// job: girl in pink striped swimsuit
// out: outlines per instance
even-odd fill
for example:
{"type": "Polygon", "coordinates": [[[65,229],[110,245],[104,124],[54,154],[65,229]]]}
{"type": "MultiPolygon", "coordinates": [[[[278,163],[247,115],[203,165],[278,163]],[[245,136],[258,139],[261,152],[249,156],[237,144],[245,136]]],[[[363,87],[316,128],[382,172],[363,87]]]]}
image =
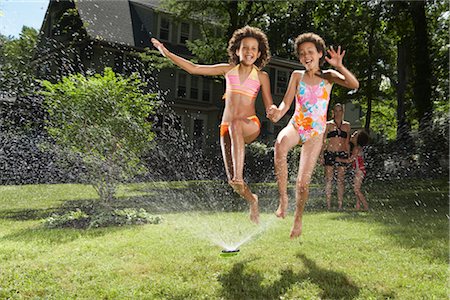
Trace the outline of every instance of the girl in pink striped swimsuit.
{"type": "Polygon", "coordinates": [[[235,31],[229,42],[228,52],[229,58],[229,63],[210,65],[197,65],[168,51],[158,40],[152,39],[153,45],[166,57],[183,69],[191,74],[200,75],[224,75],[226,80],[225,106],[220,127],[220,140],[223,158],[228,181],[234,190],[250,204],[250,219],[257,224],[259,220],[258,196],[252,193],[243,179],[245,145],[254,141],[260,133],[260,122],[256,114],[255,101],[258,93],[261,88],[263,101],[267,112],[273,104],[270,89],[270,83],[268,74],[260,70],[268,63],[270,56],[267,36],[257,28],[246,26],[235,31]]]}
{"type": "Polygon", "coordinates": [[[275,169],[279,191],[279,205],[276,215],[281,218],[285,217],[288,205],[287,184],[287,153],[295,146],[300,143],[302,147],[296,186],[296,206],[293,225],[290,235],[291,239],[300,236],[302,231],[302,217],[305,204],[308,198],[309,185],[313,171],[322,148],[324,132],[326,128],[326,116],[332,85],[336,83],[350,89],[355,89],[359,88],[359,82],[351,72],[343,65],[342,60],[345,54],[339,46],[336,52],[333,48],[326,50],[325,43],[321,37],[313,33],[306,33],[296,37],[295,47],[300,62],[306,70],[292,72],[286,93],[280,106],[271,108],[268,114],[270,119],[275,122],[285,115],[295,97],[296,105],[294,114],[287,126],[280,132],[275,143],[275,169]],[[319,67],[326,61],[337,70],[323,70],[319,67]],[[325,57],[326,51],[330,57],[325,57]]]}

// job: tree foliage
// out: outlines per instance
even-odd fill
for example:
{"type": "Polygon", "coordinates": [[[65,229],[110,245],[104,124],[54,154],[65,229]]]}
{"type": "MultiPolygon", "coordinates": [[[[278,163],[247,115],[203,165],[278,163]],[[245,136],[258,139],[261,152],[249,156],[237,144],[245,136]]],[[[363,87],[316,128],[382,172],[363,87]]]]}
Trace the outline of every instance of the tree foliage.
{"type": "Polygon", "coordinates": [[[4,36],[0,36],[0,92],[9,96],[16,96],[26,94],[33,90],[34,84],[34,69],[31,64],[35,46],[37,41],[38,33],[34,28],[24,26],[18,38],[16,39],[4,36]]]}
{"type": "Polygon", "coordinates": [[[45,90],[41,93],[45,96],[44,104],[49,115],[47,126],[48,132],[63,149],[67,149],[81,158],[88,169],[89,180],[96,189],[102,200],[109,200],[113,199],[117,183],[141,171],[140,158],[149,145],[154,136],[151,130],[151,123],[147,120],[157,105],[154,94],[143,94],[142,89],[145,85],[135,73],[128,78],[116,74],[109,68],[105,68],[103,75],[84,76],[80,74],[71,75],[63,78],[61,82],[53,83],[46,81],[41,82],[45,90]]]}
{"type": "Polygon", "coordinates": [[[353,1],[349,0],[337,1],[322,0],[314,1],[244,1],[168,0],[164,8],[175,14],[179,18],[189,18],[199,25],[203,34],[203,39],[191,41],[187,45],[200,62],[213,63],[226,60],[226,45],[234,30],[245,25],[259,26],[268,36],[272,56],[295,60],[293,45],[294,39],[300,33],[312,31],[322,36],[328,45],[342,45],[347,52],[344,62],[360,81],[360,88],[356,94],[338,86],[334,89],[332,101],[346,103],[350,101],[360,105],[364,112],[365,127],[377,133],[384,134],[391,140],[398,136],[397,125],[407,130],[418,129],[419,121],[429,109],[439,116],[448,117],[449,52],[448,33],[448,2],[444,0],[422,1],[353,1]],[[423,23],[414,22],[423,10],[428,30],[423,30],[423,23]],[[431,67],[431,74],[427,74],[429,85],[423,77],[427,64],[431,67]],[[431,94],[417,95],[425,89],[431,89],[431,94]],[[427,50],[430,56],[429,63],[422,63],[426,60],[427,50]],[[424,33],[429,40],[423,46],[424,37],[424,33]]]}

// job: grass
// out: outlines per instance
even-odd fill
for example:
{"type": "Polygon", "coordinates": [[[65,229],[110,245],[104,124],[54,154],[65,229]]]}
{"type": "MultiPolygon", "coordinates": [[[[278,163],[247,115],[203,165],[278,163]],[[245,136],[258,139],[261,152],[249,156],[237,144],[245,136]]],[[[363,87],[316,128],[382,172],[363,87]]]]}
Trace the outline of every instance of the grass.
{"type": "Polygon", "coordinates": [[[268,227],[240,247],[240,255],[222,259],[219,255],[222,248],[211,243],[211,235],[235,235],[239,239],[252,231],[252,225],[248,223],[244,205],[221,183],[198,183],[194,182],[129,184],[120,188],[118,206],[143,207],[164,217],[163,224],[82,230],[66,229],[43,229],[41,223],[43,218],[63,208],[90,205],[96,201],[96,193],[87,185],[52,185],[0,186],[0,299],[280,299],[448,299],[448,183],[444,181],[409,181],[367,185],[369,199],[372,210],[366,213],[353,212],[350,208],[353,199],[350,193],[346,199],[347,207],[343,212],[324,210],[323,191],[318,187],[313,188],[304,219],[304,231],[301,238],[293,241],[288,238],[292,220],[292,210],[286,220],[274,220],[271,212],[276,206],[276,190],[274,186],[261,184],[253,186],[260,195],[263,212],[262,223],[268,227]],[[217,208],[230,202],[234,204],[218,212],[217,208]]]}

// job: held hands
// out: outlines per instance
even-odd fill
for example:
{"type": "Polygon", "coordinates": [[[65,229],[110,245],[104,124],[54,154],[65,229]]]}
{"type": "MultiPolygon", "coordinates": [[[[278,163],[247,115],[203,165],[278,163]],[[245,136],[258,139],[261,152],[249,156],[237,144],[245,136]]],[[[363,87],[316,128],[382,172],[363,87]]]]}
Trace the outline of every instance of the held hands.
{"type": "Polygon", "coordinates": [[[326,56],[325,59],[330,65],[336,68],[342,67],[343,65],[342,61],[345,54],[345,50],[344,49],[341,53],[341,46],[338,46],[337,52],[332,45],[328,51],[327,49],[327,53],[331,56],[329,57],[326,56]]]}
{"type": "Polygon", "coordinates": [[[321,165],[325,165],[325,162],[323,154],[322,153],[319,157],[319,164],[321,165]]]}
{"type": "Polygon", "coordinates": [[[153,43],[154,47],[158,49],[161,54],[165,57],[166,57],[166,53],[168,53],[169,52],[161,42],[154,38],[151,38],[151,42],[153,43]]]}
{"type": "Polygon", "coordinates": [[[266,115],[267,118],[274,123],[278,122],[281,116],[281,112],[278,108],[277,106],[272,104],[267,110],[266,115]]]}

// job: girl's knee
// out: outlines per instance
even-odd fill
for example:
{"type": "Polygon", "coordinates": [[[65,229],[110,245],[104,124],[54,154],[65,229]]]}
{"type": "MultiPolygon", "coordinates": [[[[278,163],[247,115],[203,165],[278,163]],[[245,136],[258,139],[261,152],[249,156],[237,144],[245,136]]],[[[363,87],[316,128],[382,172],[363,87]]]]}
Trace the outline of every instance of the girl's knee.
{"type": "Polygon", "coordinates": [[[229,123],[229,130],[233,133],[243,132],[242,131],[242,121],[238,119],[234,120],[229,123]]]}
{"type": "Polygon", "coordinates": [[[281,140],[276,140],[275,142],[274,149],[274,153],[276,157],[282,158],[287,157],[287,154],[289,150],[284,144],[283,139],[281,140]]]}
{"type": "Polygon", "coordinates": [[[297,180],[296,185],[297,191],[301,192],[305,192],[309,190],[309,183],[306,182],[302,180],[297,180]]]}

